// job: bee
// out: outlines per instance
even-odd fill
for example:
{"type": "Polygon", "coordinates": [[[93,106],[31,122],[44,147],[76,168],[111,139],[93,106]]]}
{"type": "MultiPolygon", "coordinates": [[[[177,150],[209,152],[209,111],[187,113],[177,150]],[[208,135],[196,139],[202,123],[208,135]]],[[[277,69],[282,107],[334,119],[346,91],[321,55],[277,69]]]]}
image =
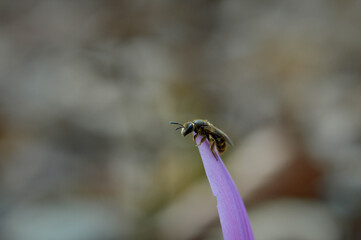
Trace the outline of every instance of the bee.
{"type": "Polygon", "coordinates": [[[222,131],[216,127],[207,120],[195,119],[197,120],[190,121],[183,124],[176,122],[170,122],[170,124],[174,124],[179,125],[175,130],[181,129],[181,135],[185,136],[194,131],[195,135],[192,137],[195,142],[198,135],[203,136],[200,142],[197,146],[199,146],[207,139],[210,144],[210,149],[217,160],[215,152],[215,147],[220,155],[226,151],[226,142],[232,146],[233,146],[232,140],[222,131]]]}

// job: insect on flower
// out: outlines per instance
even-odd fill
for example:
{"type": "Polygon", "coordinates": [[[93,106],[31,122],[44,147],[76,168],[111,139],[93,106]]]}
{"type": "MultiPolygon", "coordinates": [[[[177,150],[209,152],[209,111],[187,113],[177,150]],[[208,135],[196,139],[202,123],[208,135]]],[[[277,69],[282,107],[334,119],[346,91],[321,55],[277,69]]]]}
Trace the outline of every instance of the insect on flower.
{"type": "Polygon", "coordinates": [[[199,146],[207,139],[210,144],[210,149],[215,157],[216,156],[215,151],[215,147],[220,155],[226,150],[226,142],[232,146],[233,146],[232,140],[222,131],[216,127],[207,120],[195,119],[197,120],[190,121],[183,124],[176,122],[170,122],[170,124],[174,124],[179,125],[175,130],[181,129],[181,135],[185,136],[194,131],[195,133],[193,139],[195,142],[198,135],[203,136],[200,142],[197,146],[199,146]]]}

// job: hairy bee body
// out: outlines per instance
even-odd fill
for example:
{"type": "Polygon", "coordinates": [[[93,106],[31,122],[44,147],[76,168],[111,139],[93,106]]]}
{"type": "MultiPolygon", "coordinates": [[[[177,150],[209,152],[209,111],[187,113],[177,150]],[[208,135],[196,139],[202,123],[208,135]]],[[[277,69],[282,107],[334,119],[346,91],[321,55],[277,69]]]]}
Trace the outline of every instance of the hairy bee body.
{"type": "MultiPolygon", "coordinates": [[[[216,146],[216,147],[219,153],[221,154],[225,152],[226,148],[226,140],[223,138],[216,137],[215,139],[216,143],[215,142],[216,146]]],[[[211,135],[214,137],[214,134],[211,135]]]]}
{"type": "Polygon", "coordinates": [[[211,145],[210,148],[215,157],[215,147],[220,155],[221,154],[226,151],[227,143],[233,146],[232,140],[222,131],[216,127],[207,120],[196,119],[192,121],[182,124],[175,122],[169,122],[173,124],[181,125],[175,129],[181,129],[181,135],[185,136],[194,131],[195,133],[193,140],[196,141],[197,136],[203,136],[199,144],[200,145],[207,139],[211,145]]]}

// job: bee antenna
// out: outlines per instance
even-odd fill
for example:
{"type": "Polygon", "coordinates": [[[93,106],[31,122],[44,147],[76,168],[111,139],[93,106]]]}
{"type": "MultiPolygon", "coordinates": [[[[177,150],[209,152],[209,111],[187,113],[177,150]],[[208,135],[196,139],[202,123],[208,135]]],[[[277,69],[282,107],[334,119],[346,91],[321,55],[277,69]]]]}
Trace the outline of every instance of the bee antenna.
{"type": "Polygon", "coordinates": [[[175,128],[175,130],[177,130],[185,127],[182,126],[180,127],[175,128]]]}
{"type": "Polygon", "coordinates": [[[179,125],[183,127],[183,125],[177,122],[174,122],[172,121],[168,123],[173,124],[179,125]]]}

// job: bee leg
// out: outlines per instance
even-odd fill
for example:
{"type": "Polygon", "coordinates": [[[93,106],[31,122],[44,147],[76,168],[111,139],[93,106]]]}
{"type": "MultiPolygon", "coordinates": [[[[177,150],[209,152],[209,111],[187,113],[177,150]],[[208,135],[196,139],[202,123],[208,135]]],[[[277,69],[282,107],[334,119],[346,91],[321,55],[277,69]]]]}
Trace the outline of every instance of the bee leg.
{"type": "Polygon", "coordinates": [[[194,142],[196,142],[196,139],[198,135],[198,133],[196,133],[193,137],[194,142]]]}
{"type": "Polygon", "coordinates": [[[210,136],[209,139],[211,143],[210,148],[210,149],[212,152],[212,153],[218,162],[218,159],[215,152],[216,142],[214,138],[210,136]]]}
{"type": "Polygon", "coordinates": [[[199,144],[195,146],[197,146],[197,147],[201,145],[207,138],[205,135],[201,140],[199,144]]]}

